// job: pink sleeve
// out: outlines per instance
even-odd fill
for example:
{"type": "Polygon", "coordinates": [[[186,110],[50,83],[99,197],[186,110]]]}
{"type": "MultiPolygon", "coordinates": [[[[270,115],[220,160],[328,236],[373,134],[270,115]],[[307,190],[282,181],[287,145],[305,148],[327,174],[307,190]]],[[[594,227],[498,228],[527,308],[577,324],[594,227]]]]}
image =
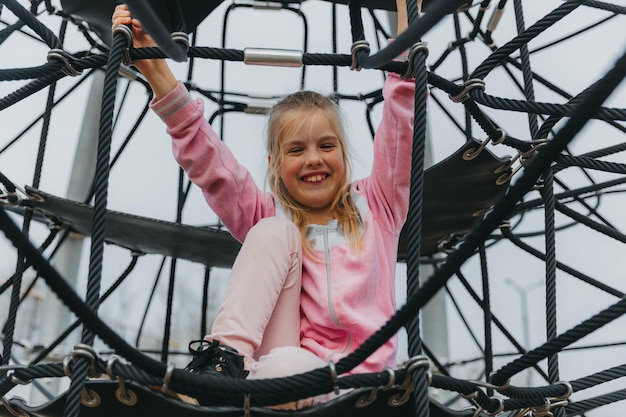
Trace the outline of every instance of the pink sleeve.
{"type": "Polygon", "coordinates": [[[362,181],[370,209],[378,222],[384,225],[391,231],[400,231],[406,219],[408,208],[411,166],[415,91],[414,80],[402,80],[396,73],[389,73],[383,89],[384,103],[382,119],[377,129],[374,140],[374,160],[370,176],[362,181]]]}
{"type": "Polygon", "coordinates": [[[193,99],[180,81],[175,88],[163,98],[152,102],[151,107],[166,124],[168,133],[171,137],[174,157],[192,181],[201,189],[206,200],[215,213],[219,217],[236,239],[242,242],[251,227],[262,218],[274,215],[275,209],[273,198],[259,189],[247,169],[240,165],[226,145],[220,140],[203,115],[204,105],[201,99],[193,99]]]}

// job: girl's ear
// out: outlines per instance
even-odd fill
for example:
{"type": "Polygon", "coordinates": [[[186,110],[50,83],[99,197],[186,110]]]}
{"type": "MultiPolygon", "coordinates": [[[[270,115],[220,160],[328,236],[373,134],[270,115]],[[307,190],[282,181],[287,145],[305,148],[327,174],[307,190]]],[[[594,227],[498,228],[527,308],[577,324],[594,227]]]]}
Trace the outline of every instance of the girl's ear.
{"type": "Polygon", "coordinates": [[[267,155],[268,165],[271,165],[271,155],[269,154],[267,155]]]}

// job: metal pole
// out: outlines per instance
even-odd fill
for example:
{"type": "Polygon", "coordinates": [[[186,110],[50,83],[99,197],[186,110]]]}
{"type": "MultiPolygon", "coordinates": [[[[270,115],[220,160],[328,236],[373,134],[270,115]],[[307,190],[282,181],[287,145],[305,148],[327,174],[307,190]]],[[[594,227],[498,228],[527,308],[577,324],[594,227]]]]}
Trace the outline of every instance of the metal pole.
{"type": "MultiPolygon", "coordinates": [[[[521,314],[523,337],[523,345],[524,349],[529,350],[531,346],[530,337],[530,328],[528,314],[528,299],[527,294],[533,289],[543,284],[541,280],[527,287],[520,287],[515,281],[508,277],[505,282],[515,289],[519,295],[521,307],[521,314]]],[[[530,367],[527,371],[527,378],[526,383],[529,388],[532,382],[532,370],[530,367]]]]}

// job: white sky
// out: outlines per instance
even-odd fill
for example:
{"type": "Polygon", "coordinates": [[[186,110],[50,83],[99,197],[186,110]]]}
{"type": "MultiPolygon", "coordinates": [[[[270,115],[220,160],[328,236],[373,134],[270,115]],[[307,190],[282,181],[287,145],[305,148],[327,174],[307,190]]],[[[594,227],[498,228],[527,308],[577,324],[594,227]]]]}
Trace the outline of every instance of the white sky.
{"type": "MultiPolygon", "coordinates": [[[[150,113],[110,176],[109,209],[165,220],[174,220],[178,175],[164,128],[156,116],[150,113]]],[[[577,94],[605,73],[626,48],[622,16],[594,30],[531,56],[533,70],[571,94],[577,94]]],[[[488,250],[493,310],[515,336],[523,342],[522,306],[518,294],[507,279],[512,279],[527,292],[531,347],[545,342],[543,290],[536,285],[544,275],[544,264],[506,243],[488,250]]],[[[614,240],[579,226],[558,234],[557,259],[624,292],[624,248],[614,240]]],[[[59,196],[66,195],[76,142],[86,101],[87,88],[82,88],[54,112],[40,189],[59,196]]],[[[249,47],[302,49],[301,21],[294,13],[244,9],[231,14],[226,47],[238,49],[249,47]]],[[[132,343],[160,261],[160,256],[148,255],[142,258],[112,308],[104,304],[100,313],[132,343]]],[[[261,96],[290,93],[299,87],[300,69],[250,66],[239,63],[227,63],[226,89],[261,96]]],[[[262,187],[266,160],[263,145],[264,117],[229,113],[225,119],[225,141],[262,187]]],[[[559,272],[558,288],[559,334],[615,302],[614,298],[559,272]]],[[[173,337],[178,349],[185,349],[191,331],[197,333],[200,304],[197,293],[203,277],[203,266],[179,261],[177,288],[180,297],[195,297],[177,305],[178,314],[173,325],[173,337]]],[[[561,379],[572,380],[625,362],[626,346],[561,354],[561,379]]],[[[0,171],[18,185],[31,185],[40,128],[40,124],[6,153],[0,155],[0,171]]],[[[364,119],[364,105],[344,102],[354,157],[355,177],[366,175],[371,163],[371,139],[364,119]]],[[[47,89],[0,112],[0,149],[44,109],[47,89]]],[[[20,68],[45,63],[47,48],[23,36],[13,36],[0,47],[1,68],[20,68]]],[[[301,7],[309,20],[309,52],[331,53],[329,2],[306,1],[301,7]]],[[[434,162],[444,159],[463,143],[463,138],[432,102],[429,115],[434,162]]],[[[607,12],[581,7],[528,45],[532,50],[608,16],[607,12]]],[[[468,359],[481,355],[462,326],[454,308],[448,303],[448,357],[452,360],[468,359]]],[[[600,123],[592,122],[570,148],[574,155],[625,141],[624,136],[600,123]]],[[[382,85],[382,75],[373,69],[356,72],[340,68],[339,92],[350,94],[368,93],[382,85]]],[[[137,117],[146,99],[141,86],[133,86],[114,138],[113,150],[117,150],[133,120],[137,117]]],[[[197,45],[220,47],[224,3],[201,25],[197,45]]],[[[488,114],[513,137],[529,140],[526,115],[488,110],[488,114]]],[[[161,333],[169,273],[166,267],[145,330],[156,337],[161,333]]],[[[453,38],[453,27],[450,18],[424,37],[430,47],[429,64],[438,58],[453,38]]],[[[129,261],[127,250],[106,246],[103,289],[116,279],[129,261]]],[[[454,277],[448,284],[476,332],[482,340],[482,315],[454,277]]],[[[213,224],[216,220],[195,189],[185,210],[183,222],[194,225],[213,224]]],[[[219,88],[219,62],[199,59],[195,64],[194,81],[204,89],[219,88]]],[[[626,221],[621,212],[626,199],[620,194],[605,196],[600,209],[619,231],[626,231],[626,221]]],[[[495,96],[522,99],[521,95],[500,70],[486,77],[486,92],[495,96]]],[[[580,345],[625,340],[626,319],[621,319],[581,341],[580,345]]],[[[331,67],[308,67],[306,88],[331,92],[331,67]]],[[[523,2],[527,27],[563,2],[562,1],[523,2]]],[[[516,34],[511,1],[493,37],[499,47],[516,34]]],[[[0,241],[0,283],[14,271],[15,253],[3,237],[0,241]]],[[[339,51],[348,54],[351,42],[346,8],[340,6],[339,51]]],[[[452,80],[460,75],[460,58],[454,52],[436,73],[452,80]]],[[[469,69],[476,68],[490,52],[478,42],[468,44],[469,69]]],[[[479,267],[471,260],[462,270],[479,295],[481,291],[479,267]]],[[[71,51],[85,50],[85,42],[70,25],[66,50],[71,51]]],[[[610,98],[607,105],[626,109],[626,91],[623,84],[610,98]]],[[[542,215],[536,212],[525,219],[522,230],[542,230],[542,215]]],[[[588,181],[573,169],[561,176],[574,188],[588,181]]],[[[536,101],[562,102],[561,98],[536,85],[536,101]]],[[[494,329],[495,352],[513,352],[511,345],[494,329]]],[[[79,289],[82,293],[89,263],[86,244],[80,269],[79,289]]],[[[465,378],[476,378],[480,364],[461,367],[454,373],[465,378]]],[[[459,119],[463,120],[460,105],[452,105],[442,92],[433,91],[459,119]]],[[[4,81],[0,86],[2,98],[25,83],[4,81]]],[[[229,271],[215,269],[213,285],[223,286],[229,271]]],[[[399,306],[403,299],[404,265],[398,265],[399,306]]],[[[587,414],[591,416],[609,415],[620,406],[615,404],[587,414]]],[[[623,387],[623,381],[601,386],[597,392],[604,393],[623,387]]],[[[514,155],[511,148],[488,146],[497,155],[514,155]]],[[[57,32],[60,21],[43,15],[41,19],[57,32]]],[[[186,78],[185,64],[172,64],[178,77],[186,78]]],[[[57,89],[57,98],[74,80],[63,79],[57,89]]],[[[374,50],[376,44],[366,17],[366,36],[374,50]]],[[[592,171],[597,181],[616,177],[592,171]]],[[[508,357],[496,360],[496,369],[512,360],[508,357]]],[[[372,116],[375,125],[381,116],[379,105],[372,116]]],[[[13,16],[5,9],[0,17],[13,22],[13,16]]],[[[541,237],[527,240],[541,249],[541,237]]],[[[597,391],[587,390],[575,398],[582,399],[597,391]]],[[[626,163],[623,153],[609,159],[626,163]]],[[[476,126],[473,131],[481,141],[485,137],[476,126]]],[[[42,237],[42,229],[33,225],[35,236],[42,237]]],[[[379,19],[387,25],[387,15],[378,12],[379,19]]],[[[462,34],[471,30],[464,18],[462,34]]],[[[207,116],[217,107],[207,103],[207,116]]],[[[0,296],[0,305],[8,307],[8,301],[0,296]]],[[[558,225],[568,221],[557,215],[558,225]]],[[[214,287],[217,299],[221,289],[214,287]]]]}

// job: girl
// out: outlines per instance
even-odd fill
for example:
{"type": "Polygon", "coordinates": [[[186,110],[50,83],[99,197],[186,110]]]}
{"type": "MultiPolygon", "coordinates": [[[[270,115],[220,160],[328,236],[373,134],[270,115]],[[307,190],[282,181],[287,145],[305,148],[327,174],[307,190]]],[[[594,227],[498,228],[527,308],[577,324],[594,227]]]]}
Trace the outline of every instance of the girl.
{"type": "MultiPolygon", "coordinates": [[[[194,372],[208,372],[236,377],[263,378],[291,375],[325,366],[351,353],[395,313],[395,270],[399,235],[407,215],[412,141],[414,82],[401,80],[396,74],[389,74],[383,90],[385,101],[382,120],[377,130],[374,143],[374,162],[370,176],[350,183],[350,165],[339,110],[334,102],[319,94],[307,90],[284,97],[271,111],[267,131],[268,167],[267,177],[271,194],[259,189],[246,169],[240,165],[203,117],[203,101],[192,99],[182,83],[176,80],[164,60],[139,60],[135,64],[149,82],[156,96],[151,107],[164,122],[171,137],[174,156],[191,180],[200,187],[207,202],[229,230],[243,245],[233,267],[225,297],[211,332],[193,351],[194,359],[187,368],[194,372]]],[[[377,372],[386,367],[395,367],[396,339],[391,339],[352,372],[377,372]]],[[[154,46],[153,42],[124,4],[113,13],[113,26],[131,24],[135,47],[154,46]]],[[[398,0],[399,32],[406,28],[405,0],[398,0]]],[[[313,403],[315,398],[286,405],[282,408],[300,408],[313,403]]]]}

